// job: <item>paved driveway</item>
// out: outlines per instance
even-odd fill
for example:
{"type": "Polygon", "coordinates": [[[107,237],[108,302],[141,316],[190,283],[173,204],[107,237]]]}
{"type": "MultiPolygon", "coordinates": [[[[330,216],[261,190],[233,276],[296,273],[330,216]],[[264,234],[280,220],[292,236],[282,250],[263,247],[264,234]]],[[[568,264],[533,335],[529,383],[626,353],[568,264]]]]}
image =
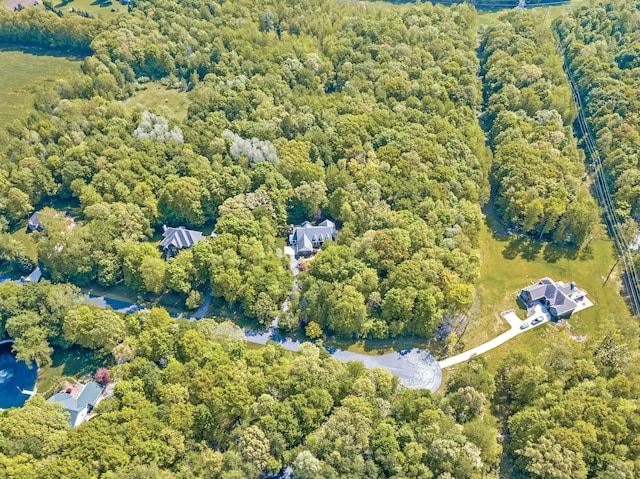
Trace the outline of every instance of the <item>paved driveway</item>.
{"type": "Polygon", "coordinates": [[[284,249],[284,253],[290,257],[290,268],[294,277],[296,277],[299,273],[298,261],[295,254],[294,250],[289,246],[285,246],[284,249]]]}
{"type": "Polygon", "coordinates": [[[521,329],[521,325],[525,322],[518,317],[514,310],[505,311],[500,315],[510,324],[510,329],[506,332],[496,337],[491,340],[461,354],[439,361],[440,367],[444,369],[468,360],[473,357],[491,350],[503,344],[518,335],[524,333],[549,321],[550,317],[548,313],[542,309],[540,305],[536,305],[535,315],[531,318],[542,317],[543,321],[533,326],[528,319],[529,326],[525,329],[521,329]]]}

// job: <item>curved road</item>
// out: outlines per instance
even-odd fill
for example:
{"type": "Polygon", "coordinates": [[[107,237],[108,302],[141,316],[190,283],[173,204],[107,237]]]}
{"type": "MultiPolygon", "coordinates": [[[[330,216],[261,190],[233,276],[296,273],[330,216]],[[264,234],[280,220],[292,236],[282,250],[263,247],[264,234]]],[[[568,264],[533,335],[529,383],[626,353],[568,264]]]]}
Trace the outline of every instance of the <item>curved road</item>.
{"type": "MultiPolygon", "coordinates": [[[[538,305],[534,316],[542,318],[541,322],[532,326],[529,321],[523,321],[511,310],[505,312],[500,315],[510,324],[510,330],[481,345],[455,356],[438,361],[427,351],[414,348],[378,355],[369,355],[328,347],[324,347],[333,357],[343,362],[360,361],[368,368],[378,367],[388,370],[398,377],[401,383],[406,387],[420,389],[429,389],[432,393],[438,390],[442,381],[442,370],[468,360],[477,355],[482,354],[503,344],[516,336],[550,321],[550,315],[538,305]],[[530,325],[525,328],[520,327],[526,322],[530,325]]],[[[304,342],[289,338],[280,334],[276,319],[270,327],[263,331],[259,331],[248,328],[242,328],[246,341],[264,345],[270,340],[290,351],[298,351],[300,346],[304,342]]],[[[100,296],[85,294],[86,298],[103,309],[109,307],[116,311],[129,314],[144,308],[144,306],[100,296]]],[[[188,319],[193,321],[206,317],[208,306],[211,300],[210,290],[208,290],[203,305],[188,319]]],[[[292,257],[291,266],[295,276],[297,272],[297,263],[291,252],[285,252],[292,257]]],[[[576,310],[592,306],[587,298],[576,310]]],[[[0,284],[11,279],[0,276],[0,284]]],[[[283,310],[288,306],[288,301],[284,301],[283,310]]],[[[23,284],[22,280],[12,280],[19,284],[23,284]]],[[[298,283],[294,283],[294,292],[298,283]]]]}
{"type": "MultiPolygon", "coordinates": [[[[324,346],[326,350],[335,358],[343,362],[354,361],[360,361],[368,368],[378,367],[388,370],[399,377],[401,383],[407,387],[419,389],[428,389],[432,392],[437,391],[441,384],[442,378],[442,371],[437,361],[429,352],[416,349],[408,349],[380,355],[367,355],[324,346]]],[[[278,328],[272,325],[264,331],[260,331],[245,327],[241,328],[247,342],[264,345],[269,341],[273,341],[289,351],[297,352],[304,341],[300,341],[281,335],[278,328]]],[[[116,311],[124,313],[130,313],[144,308],[143,306],[112,299],[107,297],[86,294],[87,299],[103,308],[110,307],[116,311]]],[[[191,316],[188,320],[196,320],[205,317],[206,313],[197,316],[191,316]]]]}

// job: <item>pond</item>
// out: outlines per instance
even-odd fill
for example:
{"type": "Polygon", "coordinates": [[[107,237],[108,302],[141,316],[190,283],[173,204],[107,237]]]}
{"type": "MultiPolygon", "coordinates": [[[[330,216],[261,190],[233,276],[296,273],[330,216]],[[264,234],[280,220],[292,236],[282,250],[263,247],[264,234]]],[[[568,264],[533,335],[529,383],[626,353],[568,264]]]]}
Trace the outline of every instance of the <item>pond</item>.
{"type": "Polygon", "coordinates": [[[0,409],[5,409],[13,407],[21,407],[30,396],[22,392],[24,390],[31,392],[35,386],[37,375],[37,369],[35,363],[30,369],[25,362],[16,360],[15,356],[12,351],[12,342],[6,342],[0,345],[0,409]]]}

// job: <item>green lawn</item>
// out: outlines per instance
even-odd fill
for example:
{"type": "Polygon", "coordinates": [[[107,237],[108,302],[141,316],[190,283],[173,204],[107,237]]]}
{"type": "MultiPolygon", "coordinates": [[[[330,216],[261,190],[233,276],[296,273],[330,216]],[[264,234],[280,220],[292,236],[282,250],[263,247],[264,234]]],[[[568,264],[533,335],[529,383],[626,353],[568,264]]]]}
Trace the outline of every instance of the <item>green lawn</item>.
{"type": "Polygon", "coordinates": [[[27,234],[25,228],[21,228],[12,233],[13,238],[18,241],[22,243],[25,247],[25,253],[28,257],[34,261],[37,261],[38,256],[36,243],[33,238],[33,234],[27,234]]]}
{"type": "MultiPolygon", "coordinates": [[[[573,248],[561,247],[525,238],[516,239],[509,236],[500,236],[492,233],[501,226],[489,216],[480,234],[480,248],[482,261],[481,276],[477,286],[478,301],[470,313],[470,323],[462,338],[465,350],[483,343],[508,329],[507,323],[499,316],[500,312],[513,307],[523,320],[527,312],[516,302],[516,295],[522,287],[529,285],[546,276],[566,282],[575,281],[578,287],[586,291],[594,306],[571,316],[567,323],[570,333],[587,341],[600,341],[608,332],[621,331],[635,334],[636,326],[621,295],[621,282],[617,271],[604,287],[604,280],[615,260],[612,243],[603,232],[588,245],[579,251],[573,248]]],[[[544,350],[546,343],[556,335],[565,334],[562,327],[549,324],[525,333],[483,356],[495,367],[509,351],[526,350],[536,354],[544,350]]]]}
{"type": "Polygon", "coordinates": [[[97,369],[105,364],[99,359],[94,351],[77,346],[74,346],[68,349],[55,348],[52,357],[52,365],[40,368],[36,385],[38,393],[43,394],[48,398],[54,391],[55,387],[60,383],[63,378],[70,377],[77,379],[86,374],[93,375],[97,369]]]}
{"type": "Polygon", "coordinates": [[[125,101],[126,105],[131,106],[142,105],[147,109],[155,110],[162,114],[168,118],[172,117],[180,121],[186,119],[189,102],[188,98],[185,92],[174,89],[168,89],[158,82],[149,82],[133,96],[125,101]]]}
{"type": "Polygon", "coordinates": [[[118,0],[63,0],[53,5],[55,9],[62,11],[63,14],[68,14],[71,10],[87,12],[97,18],[108,19],[112,18],[121,13],[128,13],[128,7],[121,5],[118,0]]]}
{"type": "Polygon", "coordinates": [[[5,126],[11,119],[23,117],[32,109],[35,96],[34,92],[36,88],[46,83],[67,77],[73,73],[80,71],[80,62],[72,60],[65,56],[39,49],[21,49],[20,51],[0,48],[0,84],[2,88],[0,92],[0,101],[3,106],[0,110],[0,127],[5,126]]]}

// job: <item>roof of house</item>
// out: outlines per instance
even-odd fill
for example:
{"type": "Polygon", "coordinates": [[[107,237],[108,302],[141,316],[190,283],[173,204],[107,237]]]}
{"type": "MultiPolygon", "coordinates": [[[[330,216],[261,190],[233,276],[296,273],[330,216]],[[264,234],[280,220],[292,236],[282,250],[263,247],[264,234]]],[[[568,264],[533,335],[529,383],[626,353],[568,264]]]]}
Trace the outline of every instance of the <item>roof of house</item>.
{"type": "Polygon", "coordinates": [[[204,235],[201,232],[187,229],[183,226],[175,228],[171,227],[167,227],[163,233],[163,239],[160,245],[163,249],[173,246],[178,249],[190,248],[195,244],[205,239],[204,235]]]}
{"type": "Polygon", "coordinates": [[[65,410],[69,412],[71,416],[70,421],[71,425],[75,425],[78,414],[85,409],[88,405],[94,406],[103,389],[103,386],[96,382],[92,381],[86,384],[79,396],[75,399],[70,393],[56,393],[46,401],[49,402],[57,402],[62,404],[65,410]]]}
{"type": "Polygon", "coordinates": [[[565,284],[557,283],[549,278],[543,278],[536,284],[523,288],[522,292],[526,292],[532,301],[543,299],[549,302],[549,307],[555,309],[557,317],[571,311],[577,307],[577,303],[569,296],[574,289],[575,285],[573,283],[569,284],[565,284]]]}
{"type": "Polygon", "coordinates": [[[29,218],[28,225],[34,228],[39,227],[41,224],[39,219],[40,211],[37,211],[29,218]]]}
{"type": "Polygon", "coordinates": [[[295,240],[295,243],[299,252],[306,251],[310,252],[313,248],[313,243],[323,242],[329,239],[334,239],[336,232],[335,224],[329,220],[325,220],[317,226],[312,226],[309,221],[306,221],[300,226],[293,227],[293,231],[289,238],[291,245],[295,240]]]}
{"type": "Polygon", "coordinates": [[[40,267],[36,267],[29,275],[29,276],[23,278],[24,283],[25,282],[37,282],[41,279],[42,275],[42,273],[40,267]]]}

